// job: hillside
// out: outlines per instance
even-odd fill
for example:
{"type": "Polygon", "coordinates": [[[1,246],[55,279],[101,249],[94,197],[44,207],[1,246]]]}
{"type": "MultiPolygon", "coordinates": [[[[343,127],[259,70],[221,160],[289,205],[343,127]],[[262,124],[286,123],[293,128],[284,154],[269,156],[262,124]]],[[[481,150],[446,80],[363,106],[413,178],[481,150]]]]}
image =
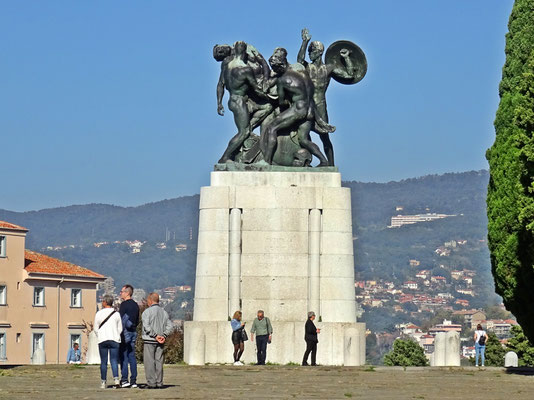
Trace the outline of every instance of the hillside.
{"type": "MultiPolygon", "coordinates": [[[[356,280],[389,280],[397,286],[414,277],[417,271],[425,269],[448,278],[447,290],[456,297],[461,298],[450,279],[451,270],[460,269],[474,270],[477,275],[473,279],[476,295],[468,296],[471,306],[481,306],[495,302],[486,238],[485,196],[488,179],[486,170],[428,176],[395,182],[379,183],[344,182],[344,186],[352,188],[353,224],[356,280]],[[449,214],[457,216],[435,221],[388,229],[391,217],[400,214],[419,214],[428,212],[449,214]],[[467,242],[443,256],[435,252],[446,243],[454,240],[467,242]],[[410,260],[416,260],[421,264],[416,267],[410,266],[410,260]]],[[[189,196],[132,207],[123,207],[99,204],[81,205],[27,212],[13,212],[0,209],[0,220],[6,220],[27,227],[30,231],[27,244],[28,248],[83,265],[113,277],[118,283],[127,281],[138,287],[148,290],[179,284],[194,284],[199,196],[189,196]],[[139,251],[133,249],[139,245],[139,251]]]]}

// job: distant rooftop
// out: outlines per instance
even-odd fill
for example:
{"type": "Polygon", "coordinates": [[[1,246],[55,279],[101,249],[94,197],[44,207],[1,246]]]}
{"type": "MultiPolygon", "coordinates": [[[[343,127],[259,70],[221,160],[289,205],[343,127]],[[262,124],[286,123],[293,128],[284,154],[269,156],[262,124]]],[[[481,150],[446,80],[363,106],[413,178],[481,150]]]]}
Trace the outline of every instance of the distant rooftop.
{"type": "Polygon", "coordinates": [[[29,230],[23,227],[4,221],[0,221],[0,229],[6,229],[23,231],[27,231],[29,230]]]}
{"type": "Polygon", "coordinates": [[[39,253],[25,249],[25,268],[28,273],[35,273],[65,276],[74,276],[83,277],[100,278],[104,279],[104,276],[86,268],[39,253]]]}

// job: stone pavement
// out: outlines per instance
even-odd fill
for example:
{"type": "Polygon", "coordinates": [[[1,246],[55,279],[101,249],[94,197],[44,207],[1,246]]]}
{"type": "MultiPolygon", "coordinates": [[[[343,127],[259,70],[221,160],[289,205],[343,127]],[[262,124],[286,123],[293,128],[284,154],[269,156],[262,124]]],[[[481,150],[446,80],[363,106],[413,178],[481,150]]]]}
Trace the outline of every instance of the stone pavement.
{"type": "MultiPolygon", "coordinates": [[[[472,367],[434,368],[364,367],[345,367],[249,366],[240,367],[228,366],[165,366],[165,382],[168,386],[161,390],[131,389],[99,389],[99,366],[83,366],[49,365],[45,366],[24,366],[12,368],[0,367],[0,399],[141,399],[350,399],[470,399],[508,399],[512,400],[534,399],[534,370],[519,370],[509,374],[504,368],[492,368],[480,369],[472,367]]],[[[144,383],[144,369],[140,366],[140,383],[144,383]]]]}

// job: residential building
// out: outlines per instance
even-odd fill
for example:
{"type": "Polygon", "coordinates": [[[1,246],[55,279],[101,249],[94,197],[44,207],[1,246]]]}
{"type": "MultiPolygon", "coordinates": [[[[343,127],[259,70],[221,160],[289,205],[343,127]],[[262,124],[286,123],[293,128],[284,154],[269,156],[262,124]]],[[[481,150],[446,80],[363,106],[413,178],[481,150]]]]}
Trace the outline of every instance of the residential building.
{"type": "Polygon", "coordinates": [[[414,224],[416,223],[432,221],[449,217],[456,215],[451,215],[431,213],[425,213],[427,214],[405,215],[398,215],[391,218],[391,225],[387,228],[395,228],[400,227],[404,225],[414,224]]]}
{"type": "Polygon", "coordinates": [[[475,329],[477,325],[477,324],[482,323],[482,321],[486,320],[486,315],[483,311],[477,310],[461,310],[453,312],[453,315],[458,315],[463,316],[464,320],[465,323],[471,327],[471,329],[475,329]]]}
{"type": "Polygon", "coordinates": [[[93,321],[97,306],[96,293],[97,285],[105,280],[104,276],[85,268],[25,249],[25,241],[28,230],[18,225],[0,221],[0,337],[1,343],[0,364],[29,364],[36,349],[44,349],[47,363],[64,363],[69,349],[76,341],[83,350],[87,347],[84,332],[87,322],[93,321]]]}

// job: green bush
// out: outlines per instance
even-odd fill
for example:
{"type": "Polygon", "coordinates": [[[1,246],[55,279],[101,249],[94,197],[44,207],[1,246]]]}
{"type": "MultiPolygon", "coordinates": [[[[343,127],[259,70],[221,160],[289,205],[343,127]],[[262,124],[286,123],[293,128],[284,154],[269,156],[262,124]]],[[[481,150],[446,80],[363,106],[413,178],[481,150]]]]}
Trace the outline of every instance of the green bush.
{"type": "Polygon", "coordinates": [[[428,361],[421,346],[412,340],[396,339],[393,344],[393,350],[384,356],[384,365],[391,366],[428,366],[428,361]]]}

